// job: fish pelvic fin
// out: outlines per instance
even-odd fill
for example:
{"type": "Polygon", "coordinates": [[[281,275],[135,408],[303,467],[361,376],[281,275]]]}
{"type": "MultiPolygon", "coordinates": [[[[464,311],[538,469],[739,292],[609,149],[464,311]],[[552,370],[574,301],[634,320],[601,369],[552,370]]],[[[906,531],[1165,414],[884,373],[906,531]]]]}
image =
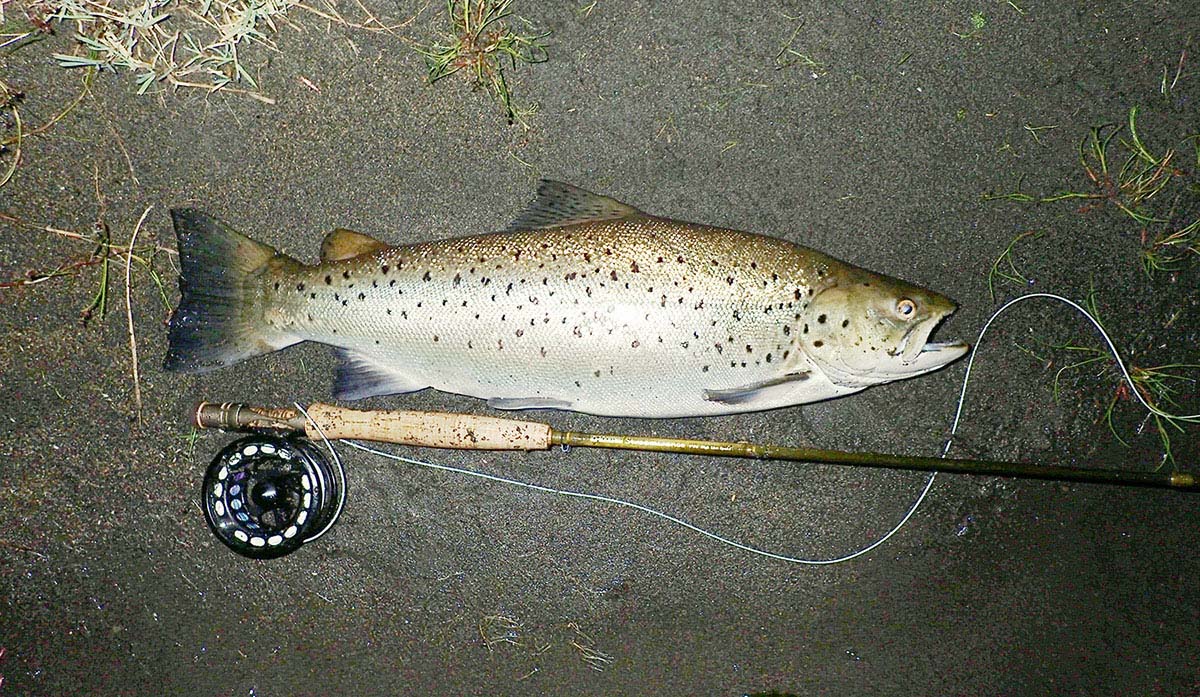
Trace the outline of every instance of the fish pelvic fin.
{"type": "Polygon", "coordinates": [[[195,209],[173,209],[171,213],[176,233],[181,270],[179,281],[181,299],[169,322],[169,344],[163,368],[174,372],[201,373],[231,365],[253,356],[271,352],[298,342],[296,338],[277,330],[271,330],[263,318],[264,275],[281,267],[300,266],[299,262],[237,232],[215,218],[195,209]]]}
{"type": "Polygon", "coordinates": [[[506,228],[507,232],[526,230],[547,229],[591,222],[614,220],[643,216],[642,211],[612,198],[593,193],[566,183],[550,180],[541,180],[535,198],[506,228]]]}

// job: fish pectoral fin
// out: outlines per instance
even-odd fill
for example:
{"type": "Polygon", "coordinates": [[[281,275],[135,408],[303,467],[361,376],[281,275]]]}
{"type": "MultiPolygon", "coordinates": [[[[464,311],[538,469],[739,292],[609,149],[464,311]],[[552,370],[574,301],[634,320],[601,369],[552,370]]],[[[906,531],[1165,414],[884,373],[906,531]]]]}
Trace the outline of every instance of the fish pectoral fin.
{"type": "Polygon", "coordinates": [[[326,235],[322,243],[320,255],[323,262],[340,261],[379,251],[388,247],[389,245],[365,234],[341,228],[337,228],[326,235]]]}
{"type": "Polygon", "coordinates": [[[373,396],[410,392],[426,388],[427,384],[415,381],[406,375],[394,369],[383,366],[371,357],[345,349],[334,349],[338,360],[332,393],[334,398],[340,400],[356,400],[373,396]]]}
{"type": "Polygon", "coordinates": [[[598,221],[615,220],[644,215],[638,209],[611,198],[593,193],[566,183],[550,180],[541,180],[535,199],[512,221],[505,231],[545,229],[598,221]]]}
{"type": "Polygon", "coordinates": [[[764,393],[772,388],[807,380],[809,376],[809,371],[802,371],[771,379],[733,388],[717,390],[704,390],[704,400],[723,404],[738,405],[750,403],[762,397],[764,393]]]}
{"type": "Polygon", "coordinates": [[[527,398],[491,398],[487,400],[488,406],[495,409],[506,410],[541,409],[552,409],[569,410],[572,406],[572,402],[542,397],[531,397],[527,398]]]}

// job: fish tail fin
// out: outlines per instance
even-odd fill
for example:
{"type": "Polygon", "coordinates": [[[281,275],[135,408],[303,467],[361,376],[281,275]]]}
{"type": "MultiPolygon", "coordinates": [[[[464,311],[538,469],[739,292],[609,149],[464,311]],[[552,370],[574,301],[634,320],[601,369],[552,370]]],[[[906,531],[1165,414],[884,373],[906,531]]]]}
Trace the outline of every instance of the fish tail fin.
{"type": "Polygon", "coordinates": [[[179,282],[181,300],[170,321],[169,345],[163,368],[169,371],[199,373],[231,365],[252,356],[268,353],[298,342],[297,338],[269,327],[264,321],[260,287],[265,273],[281,266],[301,266],[299,262],[237,232],[215,218],[195,209],[173,209],[171,213],[176,233],[181,271],[179,282]]]}

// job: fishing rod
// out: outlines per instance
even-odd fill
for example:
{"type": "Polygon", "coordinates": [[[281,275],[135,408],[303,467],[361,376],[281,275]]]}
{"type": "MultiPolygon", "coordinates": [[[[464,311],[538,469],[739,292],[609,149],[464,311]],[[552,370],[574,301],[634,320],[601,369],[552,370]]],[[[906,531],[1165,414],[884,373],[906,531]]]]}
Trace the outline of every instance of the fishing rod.
{"type": "Polygon", "coordinates": [[[234,403],[199,403],[193,419],[197,428],[254,432],[222,449],[208,469],[201,492],[207,521],[218,538],[237,553],[254,558],[280,557],[323,535],[334,523],[345,498],[345,482],[314,441],[357,439],[443,449],[502,451],[538,451],[560,446],[703,455],[878,468],[1067,481],[1200,492],[1200,477],[1189,473],[1133,472],[986,460],[925,457],[750,443],[557,430],[547,423],[487,416],[404,410],[358,410],[315,402],[305,410],[290,407],[276,408],[234,403]]]}

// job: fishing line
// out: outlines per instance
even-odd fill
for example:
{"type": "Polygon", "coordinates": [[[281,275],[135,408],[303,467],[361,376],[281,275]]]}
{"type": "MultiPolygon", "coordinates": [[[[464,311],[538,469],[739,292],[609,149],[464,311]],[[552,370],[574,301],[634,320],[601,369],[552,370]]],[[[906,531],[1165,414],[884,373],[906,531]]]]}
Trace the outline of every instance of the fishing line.
{"type": "MultiPolygon", "coordinates": [[[[675,516],[638,503],[602,495],[551,487],[466,469],[398,455],[367,446],[351,439],[342,439],[343,443],[357,450],[402,463],[468,476],[549,494],[595,501],[632,509],[672,523],[728,546],[756,555],[780,561],[804,565],[832,565],[848,561],[874,550],[892,537],[909,522],[927,496],[937,476],[937,472],[931,473],[920,493],[899,521],[886,533],[867,545],[851,553],[828,559],[809,559],[790,556],[757,548],[725,537],[675,516]]],[[[982,346],[984,338],[994,321],[1012,307],[1027,300],[1048,299],[1064,303],[1085,317],[1099,333],[1136,398],[1149,412],[1158,416],[1193,423],[1200,423],[1200,414],[1177,416],[1158,409],[1140,394],[1123,358],[1105,329],[1095,317],[1080,305],[1062,296],[1050,293],[1033,293],[1012,299],[996,310],[985,323],[974,345],[969,358],[950,431],[940,456],[947,457],[960,423],[976,355],[982,346]]],[[[321,428],[300,405],[296,404],[297,408],[313,426],[332,455],[344,481],[344,469],[334,447],[321,428]]],[[[344,486],[337,513],[325,528],[308,540],[315,539],[326,532],[340,514],[345,497],[344,486]]]]}

